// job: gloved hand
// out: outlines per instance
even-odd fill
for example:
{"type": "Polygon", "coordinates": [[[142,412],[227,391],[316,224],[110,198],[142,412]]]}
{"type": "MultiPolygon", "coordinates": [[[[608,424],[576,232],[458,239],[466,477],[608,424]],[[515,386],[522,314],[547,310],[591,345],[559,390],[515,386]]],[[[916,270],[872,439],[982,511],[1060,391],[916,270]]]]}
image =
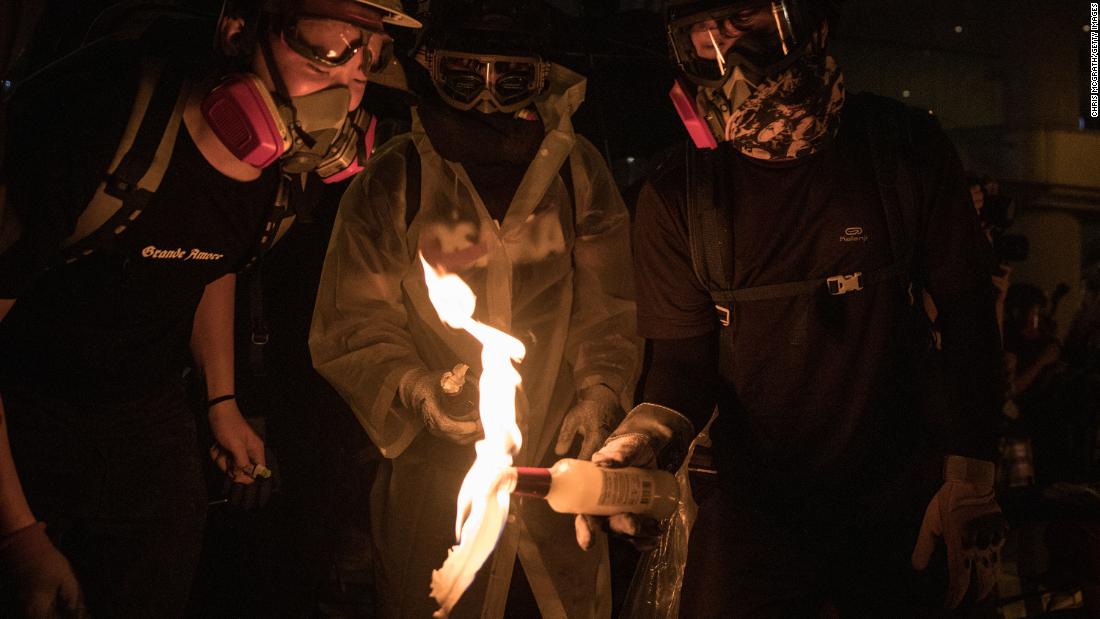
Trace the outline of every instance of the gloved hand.
{"type": "Polygon", "coordinates": [[[478,402],[479,398],[476,381],[467,375],[465,384],[458,395],[449,395],[443,392],[441,381],[446,372],[417,369],[406,373],[399,383],[398,396],[402,405],[408,410],[416,414],[431,434],[464,445],[476,441],[482,434],[479,422],[478,402]]]}
{"type": "Polygon", "coordinates": [[[617,395],[607,386],[600,384],[585,389],[578,395],[578,400],[568,412],[563,420],[554,452],[559,456],[566,456],[571,450],[575,439],[579,434],[583,439],[575,458],[582,460],[589,460],[623,416],[623,411],[619,404],[617,395]]]}
{"type": "MultiPolygon", "coordinates": [[[[633,409],[606,440],[602,448],[592,455],[592,462],[598,465],[612,468],[629,467],[657,467],[659,455],[673,467],[678,467],[695,433],[692,423],[686,417],[671,409],[651,403],[642,403],[633,409]]],[[[653,547],[660,532],[660,522],[628,513],[614,515],[606,519],[594,516],[578,515],[575,521],[576,538],[580,547],[587,550],[591,545],[594,532],[599,529],[608,528],[627,537],[639,550],[647,550],[653,547]]]]}
{"type": "Polygon", "coordinates": [[[992,463],[958,456],[948,456],[945,463],[945,482],[928,505],[911,558],[913,567],[919,571],[926,568],[935,548],[937,537],[942,537],[946,546],[949,582],[945,606],[949,608],[957,608],[965,597],[973,576],[979,588],[972,593],[975,601],[983,600],[991,593],[995,585],[998,565],[1007,530],[1007,523],[994,497],[993,489],[994,467],[992,463]]]}
{"type": "Polygon", "coordinates": [[[45,532],[45,524],[40,522],[14,532],[0,539],[0,575],[11,584],[21,617],[32,619],[83,618],[88,616],[79,584],[67,560],[51,543],[45,532]]]}

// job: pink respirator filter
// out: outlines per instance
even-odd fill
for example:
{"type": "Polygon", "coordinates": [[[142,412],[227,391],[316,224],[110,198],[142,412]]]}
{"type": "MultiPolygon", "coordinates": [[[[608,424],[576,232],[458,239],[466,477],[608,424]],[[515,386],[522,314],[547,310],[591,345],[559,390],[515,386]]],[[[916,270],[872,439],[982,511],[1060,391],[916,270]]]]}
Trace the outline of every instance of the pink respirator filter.
{"type": "MultiPolygon", "coordinates": [[[[372,115],[370,119],[368,127],[364,135],[364,141],[362,147],[363,161],[369,159],[373,152],[373,147],[375,140],[377,121],[377,117],[372,115]]],[[[357,156],[348,167],[335,174],[328,177],[323,177],[322,182],[328,184],[337,183],[353,176],[363,169],[357,156]]]]}
{"type": "Polygon", "coordinates": [[[694,99],[687,94],[680,81],[676,79],[668,95],[696,147],[700,149],[716,149],[718,145],[716,139],[704,120],[699,116],[694,99]]]}
{"type": "Polygon", "coordinates": [[[258,168],[263,168],[275,162],[285,151],[284,133],[277,109],[269,94],[256,77],[239,75],[230,78],[215,88],[206,96],[201,105],[201,112],[213,131],[230,152],[239,159],[258,168]]]}

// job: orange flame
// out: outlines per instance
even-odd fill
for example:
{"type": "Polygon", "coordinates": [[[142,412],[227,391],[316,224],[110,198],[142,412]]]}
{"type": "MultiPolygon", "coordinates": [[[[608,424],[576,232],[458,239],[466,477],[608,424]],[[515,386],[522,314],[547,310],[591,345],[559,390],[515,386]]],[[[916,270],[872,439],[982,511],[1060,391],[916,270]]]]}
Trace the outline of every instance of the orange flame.
{"type": "Polygon", "coordinates": [[[507,334],[473,319],[477,298],[460,277],[436,270],[421,256],[429,298],[443,322],[453,328],[466,330],[483,344],[479,409],[485,437],[475,444],[476,458],[461,486],[457,501],[456,532],[457,545],[451,548],[442,566],[432,574],[431,595],[440,606],[434,617],[446,618],[495,547],[505,524],[509,507],[513,457],[522,446],[522,436],[516,422],[515,393],[521,379],[513,363],[522,361],[526,350],[521,342],[507,334]]]}

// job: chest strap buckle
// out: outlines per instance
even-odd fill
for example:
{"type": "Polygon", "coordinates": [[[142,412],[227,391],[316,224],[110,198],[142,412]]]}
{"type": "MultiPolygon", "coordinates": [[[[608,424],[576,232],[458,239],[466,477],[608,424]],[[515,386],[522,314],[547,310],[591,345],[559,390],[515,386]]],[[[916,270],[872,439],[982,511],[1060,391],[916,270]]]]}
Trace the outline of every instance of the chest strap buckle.
{"type": "Polygon", "coordinates": [[[726,327],[730,326],[731,322],[731,310],[727,307],[719,305],[715,305],[718,315],[721,326],[726,327]]]}
{"type": "Polygon", "coordinates": [[[838,275],[827,278],[826,282],[828,289],[830,295],[838,296],[853,292],[859,291],[863,289],[862,272],[856,272],[849,275],[838,275]]]}

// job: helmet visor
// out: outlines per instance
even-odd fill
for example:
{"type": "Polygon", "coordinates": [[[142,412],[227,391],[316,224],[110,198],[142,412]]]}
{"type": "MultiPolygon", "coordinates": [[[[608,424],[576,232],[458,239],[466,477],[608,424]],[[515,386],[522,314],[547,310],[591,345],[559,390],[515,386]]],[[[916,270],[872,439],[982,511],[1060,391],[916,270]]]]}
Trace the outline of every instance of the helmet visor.
{"type": "Polygon", "coordinates": [[[336,67],[344,65],[362,51],[364,56],[361,61],[365,70],[369,71],[377,69],[388,62],[391,51],[391,40],[384,32],[371,30],[339,20],[313,17],[300,17],[285,21],[280,32],[281,38],[289,48],[310,61],[326,67],[336,67]]]}
{"type": "Polygon", "coordinates": [[[669,42],[674,58],[687,77],[699,85],[716,88],[722,85],[732,74],[735,67],[741,65],[747,72],[762,74],[767,72],[767,68],[781,62],[791,51],[789,37],[784,36],[788,31],[784,2],[735,2],[709,9],[671,17],[668,27],[669,42]]]}
{"type": "Polygon", "coordinates": [[[492,108],[503,112],[514,111],[529,104],[544,88],[547,70],[544,62],[536,56],[513,56],[473,54],[436,49],[432,54],[431,68],[433,81],[442,97],[451,105],[459,109],[470,109],[482,102],[488,102],[492,108]]]}

